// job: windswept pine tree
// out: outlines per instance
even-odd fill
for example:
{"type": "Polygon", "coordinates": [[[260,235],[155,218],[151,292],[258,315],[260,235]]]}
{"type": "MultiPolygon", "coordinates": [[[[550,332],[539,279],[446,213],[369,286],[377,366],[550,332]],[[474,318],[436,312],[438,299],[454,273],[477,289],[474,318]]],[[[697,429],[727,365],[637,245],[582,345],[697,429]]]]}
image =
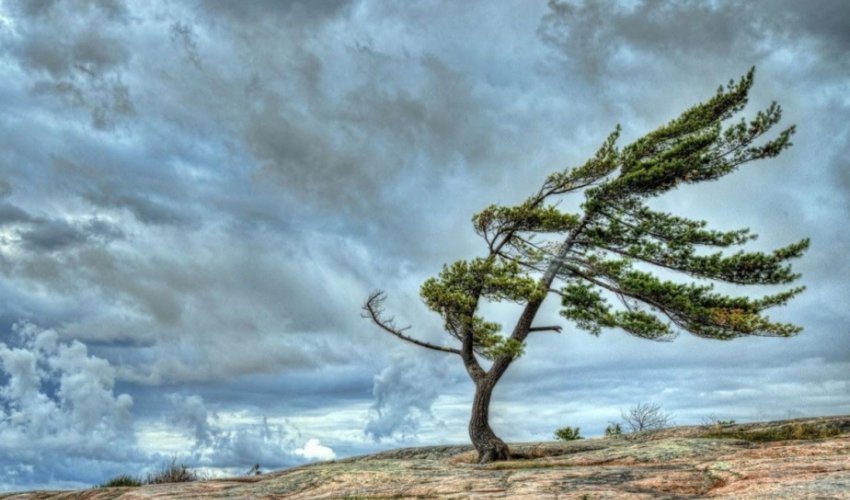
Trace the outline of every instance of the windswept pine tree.
{"type": "Polygon", "coordinates": [[[798,278],[787,261],[801,256],[809,244],[808,238],[770,252],[721,250],[743,245],[756,237],[747,229],[723,231],[709,229],[706,222],[651,209],[646,202],[679,186],[718,179],[755,160],[775,157],[791,145],[793,125],[770,138],[764,137],[781,118],[781,107],[774,103],[750,120],[732,120],[745,106],[754,79],[752,69],[741,80],[720,88],[714,97],[685,111],[681,116],[621,149],[617,148],[619,125],[586,164],[549,175],[537,192],[517,206],[489,206],[472,218],[474,229],[486,244],[487,256],[454,262],[420,287],[426,305],[442,317],[446,332],[457,341],[457,347],[438,345],[417,339],[384,315],[384,292],[371,293],[364,306],[364,315],[387,332],[418,346],[459,356],[476,387],[468,432],[482,462],[509,459],[509,447],[490,429],[488,414],[492,391],[512,363],[520,357],[531,332],[560,331],[562,326],[538,326],[533,323],[544,300],[555,294],[562,304],[561,315],[576,327],[597,335],[604,329],[619,329],[637,337],[657,341],[669,340],[681,331],[709,339],[728,340],[744,336],[788,337],[801,331],[799,326],[771,321],[764,310],[784,304],[804,289],[798,286],[758,298],[726,295],[715,290],[713,281],[741,285],[786,285],[798,278]],[[510,332],[478,314],[483,301],[507,301],[522,305],[522,311],[510,332]],[[581,193],[585,197],[578,214],[559,211],[558,198],[581,193]],[[660,269],[666,277],[675,272],[689,279],[669,280],[651,271],[660,269]]]}

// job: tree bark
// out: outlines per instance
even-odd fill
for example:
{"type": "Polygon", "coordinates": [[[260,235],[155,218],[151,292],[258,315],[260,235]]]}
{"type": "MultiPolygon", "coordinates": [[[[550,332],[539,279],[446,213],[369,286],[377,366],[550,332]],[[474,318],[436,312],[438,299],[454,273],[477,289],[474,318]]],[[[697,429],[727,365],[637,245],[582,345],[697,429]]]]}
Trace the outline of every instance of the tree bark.
{"type": "MultiPolygon", "coordinates": [[[[495,360],[489,371],[484,372],[473,355],[473,333],[466,329],[461,354],[468,371],[476,386],[469,428],[470,438],[479,455],[478,458],[479,464],[510,459],[509,447],[494,433],[489,424],[489,406],[493,389],[515,358],[510,355],[503,355],[495,360]]],[[[556,256],[550,263],[540,280],[540,286],[547,291],[557,275],[563,260],[575,243],[576,236],[588,225],[592,214],[586,211],[579,225],[561,245],[556,256]]],[[[511,338],[521,343],[533,331],[541,331],[531,326],[538,311],[548,294],[530,301],[526,305],[512,332],[511,338]]],[[[474,295],[475,305],[469,315],[471,319],[477,306],[481,291],[479,288],[474,295]]],[[[498,253],[506,238],[493,253],[498,253]]],[[[556,329],[556,327],[541,327],[545,329],[556,329]]],[[[556,331],[561,331],[558,326],[556,331]]]]}
{"type": "Polygon", "coordinates": [[[478,452],[478,463],[484,463],[510,459],[509,447],[494,433],[489,424],[489,407],[491,397],[495,384],[485,379],[476,382],[476,387],[469,426],[469,434],[473,445],[478,452]]]}

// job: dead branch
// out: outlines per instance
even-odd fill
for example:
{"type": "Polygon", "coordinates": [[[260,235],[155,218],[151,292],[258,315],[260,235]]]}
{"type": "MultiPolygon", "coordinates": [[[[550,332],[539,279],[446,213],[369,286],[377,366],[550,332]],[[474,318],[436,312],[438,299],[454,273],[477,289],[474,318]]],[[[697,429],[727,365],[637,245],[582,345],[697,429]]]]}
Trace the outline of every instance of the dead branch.
{"type": "Polygon", "coordinates": [[[436,345],[416,339],[403,333],[410,328],[409,326],[400,328],[394,322],[394,317],[385,318],[384,313],[383,304],[386,298],[386,294],[380,290],[376,290],[370,294],[362,308],[364,312],[361,316],[370,320],[385,331],[401,339],[419,346],[442,352],[452,353],[460,355],[461,351],[457,349],[436,345]]]}

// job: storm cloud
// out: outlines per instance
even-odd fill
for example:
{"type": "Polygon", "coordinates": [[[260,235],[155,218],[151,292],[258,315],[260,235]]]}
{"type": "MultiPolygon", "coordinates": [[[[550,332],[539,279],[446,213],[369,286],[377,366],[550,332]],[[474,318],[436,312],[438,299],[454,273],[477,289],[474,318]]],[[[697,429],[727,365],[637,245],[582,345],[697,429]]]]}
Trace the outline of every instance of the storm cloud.
{"type": "MultiPolygon", "coordinates": [[[[378,331],[359,317],[361,303],[374,288],[388,291],[387,308],[419,338],[442,343],[441,322],[420,303],[419,285],[448,262],[480,255],[484,248],[468,224],[472,214],[490,204],[521,202],[550,172],[583,162],[619,122],[626,143],[656,127],[756,66],[749,116],[775,100],[784,106],[783,125],[797,124],[794,147],[777,159],[754,165],[712,184],[682,189],[654,202],[658,208],[705,220],[722,229],[750,226],[760,236],[753,248],[767,249],[811,236],[812,248],[796,266],[808,291],[774,316],[806,327],[797,338],[708,342],[683,335],[674,343],[655,345],[612,331],[590,338],[565,325],[563,334],[535,338],[495,392],[492,413],[496,430],[509,440],[549,439],[554,428],[577,424],[590,436],[633,403],[656,400],[675,414],[677,423],[697,423],[709,414],[740,420],[849,412],[850,337],[846,335],[850,236],[842,229],[850,212],[850,106],[848,96],[850,9],[845,2],[546,1],[390,3],[374,1],[126,2],[116,0],[0,1],[0,32],[3,116],[0,120],[0,392],[0,488],[83,486],[152,467],[182,450],[191,465],[216,473],[238,473],[256,463],[272,468],[403,445],[464,441],[472,388],[457,360],[427,355],[378,331]],[[25,411],[63,424],[57,429],[17,417],[25,411]],[[96,427],[119,447],[87,439],[96,427]],[[79,459],[92,466],[75,473],[79,459]]],[[[546,303],[540,322],[560,322],[555,303],[546,303]]],[[[497,321],[511,322],[513,308],[488,308],[497,321]]]]}

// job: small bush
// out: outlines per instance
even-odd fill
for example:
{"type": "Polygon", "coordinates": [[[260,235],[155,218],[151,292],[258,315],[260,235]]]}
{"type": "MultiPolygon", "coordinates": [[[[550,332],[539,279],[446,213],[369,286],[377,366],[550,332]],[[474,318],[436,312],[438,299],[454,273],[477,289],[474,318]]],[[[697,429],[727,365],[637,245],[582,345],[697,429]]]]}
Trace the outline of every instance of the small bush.
{"type": "Polygon", "coordinates": [[[143,484],[141,480],[135,477],[125,474],[115,477],[104,483],[99,486],[100,488],[119,487],[137,487],[143,484]]]}
{"type": "Polygon", "coordinates": [[[727,420],[721,419],[714,415],[711,415],[703,419],[703,426],[717,428],[717,427],[730,426],[735,424],[737,422],[733,419],[729,419],[727,420]]]}
{"type": "Polygon", "coordinates": [[[604,434],[606,437],[621,436],[622,434],[622,429],[621,424],[612,422],[605,428],[604,434]]]}
{"type": "Polygon", "coordinates": [[[632,433],[660,430],[669,426],[671,422],[671,416],[661,409],[661,405],[654,403],[641,403],[629,409],[628,412],[622,411],[621,415],[626,425],[632,433]]]}
{"type": "Polygon", "coordinates": [[[174,457],[170,464],[165,466],[159,472],[148,474],[145,483],[150,484],[174,483],[181,482],[191,482],[199,479],[196,473],[190,469],[184,464],[178,464],[174,457]]]}
{"type": "Polygon", "coordinates": [[[580,427],[564,427],[555,431],[555,438],[559,440],[565,441],[578,440],[583,438],[580,434],[580,427]]]}

